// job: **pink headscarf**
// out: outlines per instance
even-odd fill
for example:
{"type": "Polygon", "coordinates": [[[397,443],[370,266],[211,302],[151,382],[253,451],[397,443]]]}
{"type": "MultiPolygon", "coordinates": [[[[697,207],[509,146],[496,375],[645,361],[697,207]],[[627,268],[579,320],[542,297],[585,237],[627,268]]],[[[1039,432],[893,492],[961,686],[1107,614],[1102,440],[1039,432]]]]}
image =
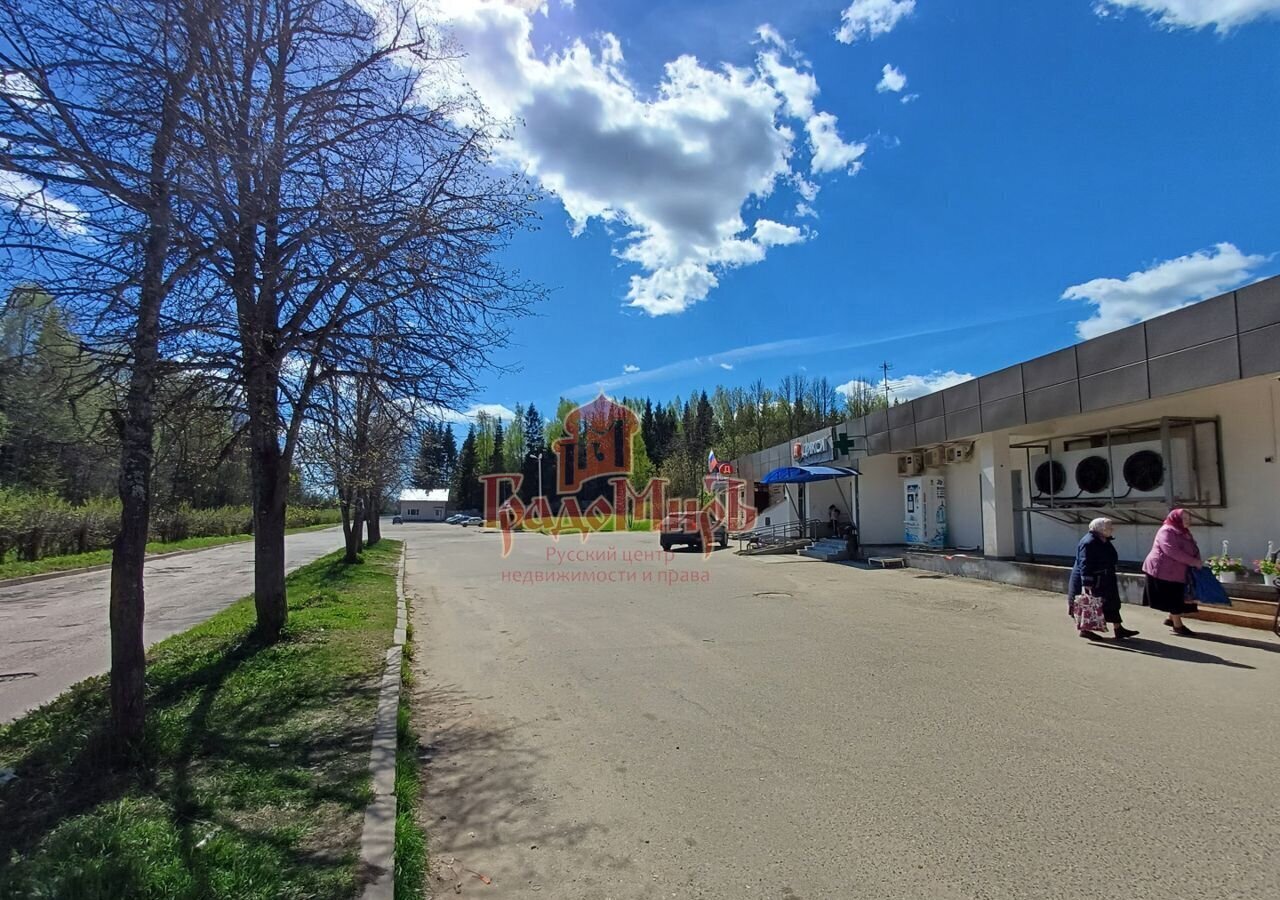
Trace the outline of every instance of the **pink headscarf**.
{"type": "Polygon", "coordinates": [[[1188,527],[1186,523],[1186,509],[1179,508],[1171,511],[1165,519],[1163,524],[1172,528],[1180,532],[1188,532],[1188,527]]]}

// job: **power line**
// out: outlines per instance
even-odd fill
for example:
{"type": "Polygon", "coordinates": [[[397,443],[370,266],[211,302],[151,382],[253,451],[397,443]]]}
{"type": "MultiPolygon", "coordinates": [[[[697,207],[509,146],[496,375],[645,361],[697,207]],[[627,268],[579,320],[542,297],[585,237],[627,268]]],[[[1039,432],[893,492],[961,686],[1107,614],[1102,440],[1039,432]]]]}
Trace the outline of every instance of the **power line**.
{"type": "Polygon", "coordinates": [[[885,361],[880,365],[882,370],[886,405],[890,405],[890,387],[888,375],[893,366],[886,361],[885,361]]]}

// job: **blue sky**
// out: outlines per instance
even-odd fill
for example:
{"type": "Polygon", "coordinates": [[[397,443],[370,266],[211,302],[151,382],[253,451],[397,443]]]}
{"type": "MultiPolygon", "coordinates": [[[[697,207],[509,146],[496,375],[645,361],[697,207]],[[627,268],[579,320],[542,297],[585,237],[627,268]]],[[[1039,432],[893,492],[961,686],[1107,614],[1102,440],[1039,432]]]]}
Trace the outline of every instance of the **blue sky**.
{"type": "Polygon", "coordinates": [[[527,122],[507,153],[548,187],[541,230],[517,238],[506,262],[551,289],[549,300],[519,326],[499,361],[519,371],[487,377],[477,404],[552,406],[561,393],[584,399],[597,389],[664,397],[762,378],[770,384],[797,368],[841,383],[875,374],[886,359],[908,395],[946,381],[935,373],[983,373],[1279,271],[1280,3],[1275,0],[1070,0],[1015,4],[990,0],[809,0],[793,3],[554,0],[502,4],[455,0],[472,80],[485,103],[527,122]],[[835,142],[819,167],[808,126],[817,114],[835,116],[835,142]],[[715,119],[749,120],[773,103],[758,128],[715,119]],[[723,81],[723,64],[737,68],[736,85],[723,81]],[[835,35],[849,9],[844,43],[835,35]]]}

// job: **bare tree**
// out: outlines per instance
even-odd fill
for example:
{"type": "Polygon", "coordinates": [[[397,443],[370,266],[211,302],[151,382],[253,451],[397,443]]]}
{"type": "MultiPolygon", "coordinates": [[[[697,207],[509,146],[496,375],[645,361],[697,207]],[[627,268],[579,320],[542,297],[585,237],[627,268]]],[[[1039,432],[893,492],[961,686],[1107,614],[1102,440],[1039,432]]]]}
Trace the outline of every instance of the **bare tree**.
{"type": "Polygon", "coordinates": [[[463,100],[428,97],[418,71],[443,55],[405,10],[388,9],[378,21],[345,0],[227,0],[198,74],[192,168],[200,183],[194,228],[212,258],[222,289],[203,310],[197,327],[207,337],[206,361],[232,369],[243,386],[249,429],[254,498],[255,592],[259,633],[271,640],[287,618],[284,575],[284,525],[288,475],[312,395],[325,380],[362,372],[349,347],[368,347],[376,333],[397,345],[376,377],[401,383],[417,399],[442,405],[460,401],[473,386],[475,373],[505,336],[501,320],[525,308],[534,295],[493,262],[493,253],[530,215],[534,197],[523,177],[495,178],[488,153],[491,132],[480,111],[463,100]]]}
{"type": "Polygon", "coordinates": [[[98,332],[126,377],[127,389],[117,420],[121,446],[119,486],[123,515],[112,558],[110,613],[111,639],[111,703],[115,736],[123,747],[137,743],[144,727],[143,564],[150,512],[154,405],[164,307],[175,285],[191,271],[174,253],[175,207],[180,193],[178,151],[186,104],[207,30],[209,7],[203,0],[125,0],[108,4],[91,0],[50,0],[37,4],[14,0],[0,0],[0,75],[0,165],[9,213],[2,246],[12,264],[44,271],[46,279],[98,304],[104,323],[113,313],[119,326],[98,332]]]}

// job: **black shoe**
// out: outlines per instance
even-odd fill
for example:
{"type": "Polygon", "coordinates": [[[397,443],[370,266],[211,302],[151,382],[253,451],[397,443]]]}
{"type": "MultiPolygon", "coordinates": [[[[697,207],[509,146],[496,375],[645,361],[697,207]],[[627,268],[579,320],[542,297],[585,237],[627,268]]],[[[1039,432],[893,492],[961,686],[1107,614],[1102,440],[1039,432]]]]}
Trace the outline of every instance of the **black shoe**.
{"type": "Polygon", "coordinates": [[[1173,622],[1171,617],[1166,617],[1162,624],[1168,627],[1173,627],[1173,622]]]}
{"type": "Polygon", "coordinates": [[[1131,630],[1124,628],[1121,626],[1117,626],[1114,631],[1114,636],[1116,640],[1125,640],[1136,636],[1140,633],[1135,630],[1131,630]]]}
{"type": "Polygon", "coordinates": [[[1173,633],[1180,636],[1189,637],[1194,637],[1198,634],[1184,625],[1173,628],[1173,633]]]}
{"type": "Polygon", "coordinates": [[[1082,630],[1078,630],[1078,636],[1088,640],[1099,640],[1099,635],[1092,631],[1080,629],[1082,630]]]}

